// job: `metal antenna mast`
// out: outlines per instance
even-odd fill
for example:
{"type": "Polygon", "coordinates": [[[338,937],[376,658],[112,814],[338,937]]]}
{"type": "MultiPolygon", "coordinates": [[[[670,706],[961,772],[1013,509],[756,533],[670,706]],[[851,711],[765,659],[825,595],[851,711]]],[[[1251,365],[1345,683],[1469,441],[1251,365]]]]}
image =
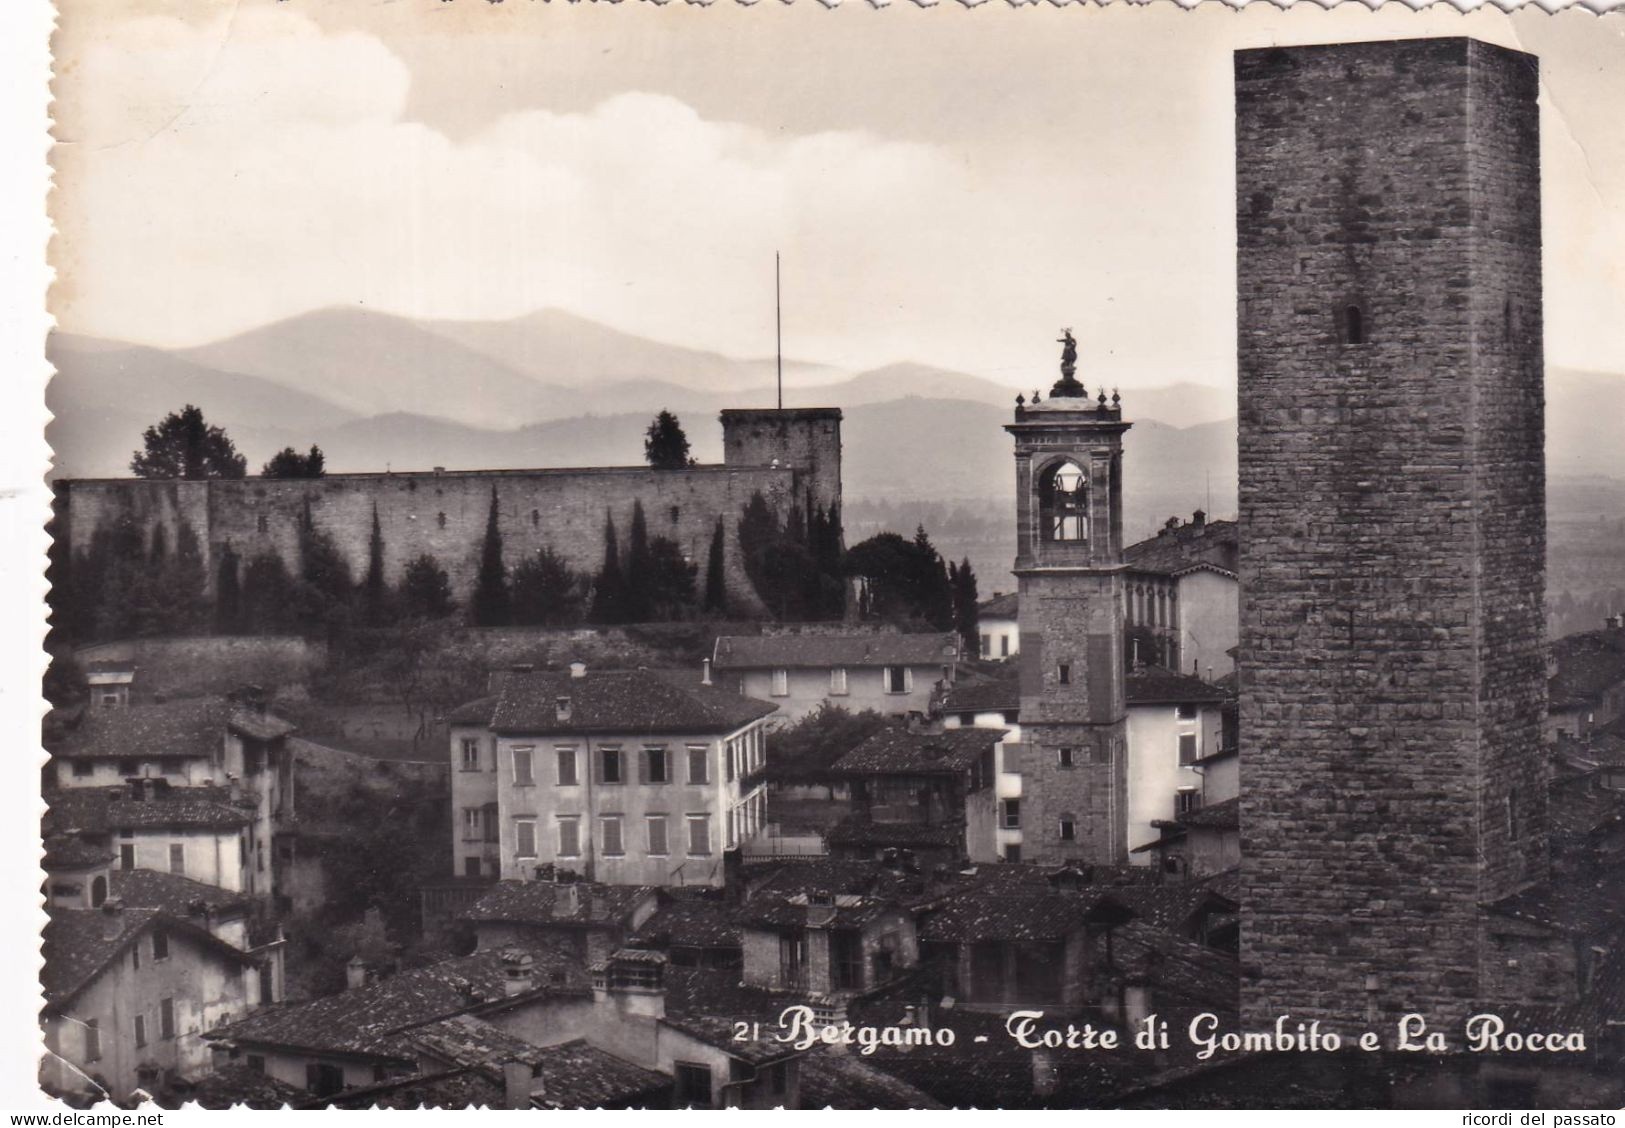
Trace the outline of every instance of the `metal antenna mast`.
{"type": "Polygon", "coordinates": [[[777,408],[782,411],[783,407],[782,364],[782,310],[780,280],[780,255],[776,250],[775,255],[775,300],[776,346],[777,396],[777,408]]]}

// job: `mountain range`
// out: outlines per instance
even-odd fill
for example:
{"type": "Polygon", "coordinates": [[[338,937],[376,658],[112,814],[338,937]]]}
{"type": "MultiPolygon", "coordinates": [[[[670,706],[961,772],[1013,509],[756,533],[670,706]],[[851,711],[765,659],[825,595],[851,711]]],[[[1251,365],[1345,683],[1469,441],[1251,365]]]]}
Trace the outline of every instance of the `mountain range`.
{"type": "MultiPolygon", "coordinates": [[[[330,309],[307,313],[199,347],[163,349],[66,333],[54,333],[47,350],[58,371],[46,393],[58,476],[122,476],[145,428],[188,402],[201,406],[210,422],[224,427],[255,469],[281,447],[321,445],[331,471],[634,464],[642,462],[642,429],[662,407],[680,415],[700,461],[720,459],[720,435],[712,417],[722,407],[772,405],[774,361],[739,359],[641,338],[553,309],[502,322],[419,321],[368,310],[330,309]]],[[[856,373],[802,360],[785,361],[785,406],[832,405],[844,409],[844,480],[849,498],[910,496],[925,500],[1008,497],[1014,483],[1008,438],[1002,431],[1018,389],[963,373],[908,362],[856,373]]],[[[1123,391],[1125,411],[1136,421],[1126,446],[1126,503],[1130,516],[1188,510],[1209,500],[1219,514],[1233,509],[1236,485],[1234,391],[1186,382],[1123,391]]],[[[1625,459],[1614,435],[1625,412],[1625,376],[1554,368],[1548,371],[1548,472],[1625,478],[1625,459]]],[[[1046,385],[1053,375],[1035,372],[1032,384],[1046,385]]]]}

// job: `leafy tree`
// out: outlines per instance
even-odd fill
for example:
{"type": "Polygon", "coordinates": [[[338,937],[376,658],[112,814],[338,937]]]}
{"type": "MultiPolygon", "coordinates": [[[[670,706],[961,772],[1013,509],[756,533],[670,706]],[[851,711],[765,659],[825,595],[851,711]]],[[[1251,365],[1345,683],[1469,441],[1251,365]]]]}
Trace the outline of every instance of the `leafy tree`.
{"type": "Polygon", "coordinates": [[[612,625],[627,622],[627,601],[626,578],[621,571],[616,531],[612,514],[606,513],[604,560],[594,582],[594,590],[589,621],[599,625],[612,625]]]}
{"type": "Polygon", "coordinates": [[[198,536],[189,522],[181,521],[177,527],[175,551],[161,564],[157,579],[162,598],[167,605],[165,628],[168,633],[188,634],[206,631],[210,625],[211,615],[206,593],[207,573],[198,536]]]}
{"type": "Polygon", "coordinates": [[[716,523],[710,547],[708,558],[703,603],[703,610],[709,613],[714,612],[719,613],[725,611],[727,601],[725,581],[725,525],[720,515],[716,523]]]}
{"type": "Polygon", "coordinates": [[[246,468],[246,459],[237,453],[233,444],[222,429],[207,424],[200,409],[188,403],[180,413],[172,413],[158,424],[147,428],[143,436],[144,448],[133,453],[130,469],[138,477],[153,479],[170,479],[243,478],[246,468]]]}
{"type": "Polygon", "coordinates": [[[869,737],[893,724],[893,720],[871,709],[854,714],[847,709],[826,702],[796,722],[768,734],[765,751],[767,779],[774,783],[834,785],[836,781],[830,770],[835,762],[869,737]]]}
{"type": "Polygon", "coordinates": [[[667,537],[655,537],[648,544],[641,588],[645,618],[658,621],[670,621],[684,618],[691,614],[694,602],[697,565],[686,559],[679,545],[667,537]]]}
{"type": "Polygon", "coordinates": [[[324,456],[319,447],[313,444],[308,454],[301,455],[291,447],[286,447],[263,465],[261,475],[266,478],[289,479],[314,479],[323,477],[325,473],[324,456]]]}
{"type": "Polygon", "coordinates": [[[650,466],[658,470],[682,469],[695,464],[690,455],[690,443],[682,429],[677,417],[667,410],[662,410],[646,429],[645,456],[650,466]]]}
{"type": "Polygon", "coordinates": [[[949,581],[953,602],[953,614],[955,627],[960,637],[964,654],[970,658],[980,657],[980,641],[978,611],[978,590],[976,577],[967,556],[957,565],[949,564],[949,581]]]}
{"type": "Polygon", "coordinates": [[[939,630],[955,629],[953,594],[945,564],[921,527],[912,541],[890,532],[878,534],[853,547],[847,554],[847,568],[860,582],[860,617],[899,622],[923,622],[939,630]]]}
{"type": "Polygon", "coordinates": [[[279,634],[294,628],[297,624],[296,585],[279,554],[273,551],[265,551],[250,559],[243,573],[241,600],[243,629],[250,634],[279,634]]]}
{"type": "Polygon", "coordinates": [[[481,561],[472,598],[471,611],[474,624],[478,626],[495,626],[507,624],[511,619],[511,597],[506,569],[503,562],[503,545],[499,522],[498,497],[496,489],[493,485],[486,529],[481,552],[481,561]]]}
{"type": "Polygon", "coordinates": [[[401,608],[406,617],[432,619],[445,617],[453,611],[454,605],[449,576],[431,554],[421,554],[407,565],[401,587],[401,608]]]}
{"type": "Polygon", "coordinates": [[[525,558],[514,568],[512,579],[513,622],[523,625],[560,626],[576,621],[580,614],[582,578],[570,569],[563,557],[546,547],[525,558]]]}
{"type": "Polygon", "coordinates": [[[304,501],[299,526],[299,582],[295,587],[294,621],[306,633],[326,632],[330,635],[348,628],[353,608],[354,582],[347,561],[330,536],[315,524],[308,496],[304,501]]]}

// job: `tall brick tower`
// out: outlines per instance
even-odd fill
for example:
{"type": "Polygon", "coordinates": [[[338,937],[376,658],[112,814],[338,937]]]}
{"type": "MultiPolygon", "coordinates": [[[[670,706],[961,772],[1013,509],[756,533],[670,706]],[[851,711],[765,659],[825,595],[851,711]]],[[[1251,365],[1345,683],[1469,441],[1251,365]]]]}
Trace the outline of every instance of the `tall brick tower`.
{"type": "Polygon", "coordinates": [[[1249,1024],[1283,1015],[1355,1024],[1417,1010],[1435,1027],[1454,1024],[1486,999],[1480,907],[1544,877],[1547,822],[1539,743],[1545,709],[1543,391],[1537,60],[1465,37],[1241,51],[1235,55],[1239,333],[1243,1011],[1249,1024]]]}
{"type": "Polygon", "coordinates": [[[1127,430],[1115,394],[1109,404],[1103,390],[1095,402],[1074,376],[1075,344],[1067,332],[1061,377],[1044,400],[1036,392],[1030,404],[1018,397],[1014,421],[1004,428],[1015,436],[1018,547],[1014,570],[1019,584],[1020,706],[1025,745],[1019,758],[1023,787],[1020,815],[1023,860],[1045,862],[1065,860],[1114,863],[1126,860],[1126,738],[1123,658],[1123,577],[1121,513],[1122,434],[1127,430]]]}

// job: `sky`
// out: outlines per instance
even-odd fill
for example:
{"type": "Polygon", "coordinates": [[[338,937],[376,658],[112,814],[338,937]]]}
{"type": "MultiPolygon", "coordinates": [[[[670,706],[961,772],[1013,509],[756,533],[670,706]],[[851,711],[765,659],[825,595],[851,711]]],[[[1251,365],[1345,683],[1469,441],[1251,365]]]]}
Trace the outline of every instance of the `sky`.
{"type": "Polygon", "coordinates": [[[1052,370],[1059,328],[1077,332],[1082,375],[1126,387],[1235,381],[1231,51],[1258,45],[1466,33],[1541,56],[1548,362],[1625,373],[1625,34],[1625,20],[1567,13],[1341,8],[1124,7],[841,5],[548,4],[426,0],[239,0],[61,0],[57,41],[53,312],[64,330],[168,347],[198,344],[319,307],[351,306],[427,318],[500,319],[554,306],[654,339],[746,357],[773,353],[773,253],[782,253],[785,353],[854,370],[910,359],[1020,384],[1052,370]]]}

